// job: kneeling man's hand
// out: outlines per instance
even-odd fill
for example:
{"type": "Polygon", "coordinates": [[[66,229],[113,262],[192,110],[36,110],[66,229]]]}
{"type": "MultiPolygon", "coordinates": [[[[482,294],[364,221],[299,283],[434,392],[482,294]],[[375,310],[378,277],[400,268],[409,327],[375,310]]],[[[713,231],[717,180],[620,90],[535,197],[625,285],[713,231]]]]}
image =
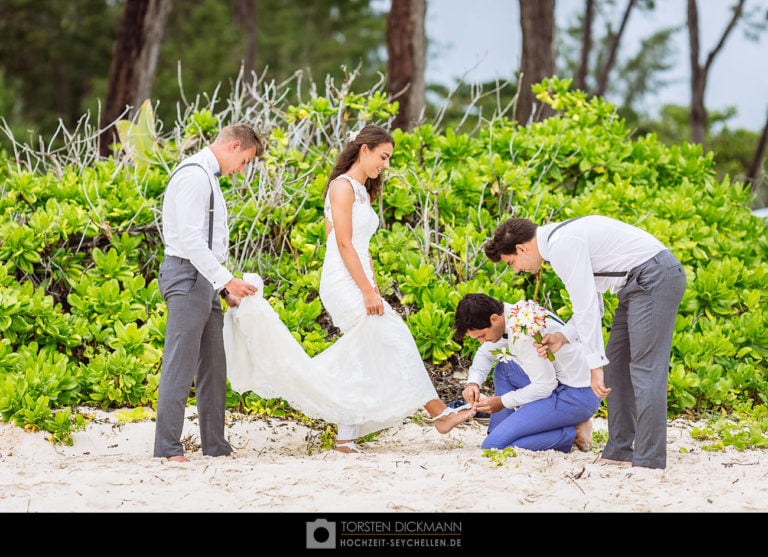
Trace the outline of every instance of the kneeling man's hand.
{"type": "Polygon", "coordinates": [[[491,397],[483,398],[476,404],[475,408],[477,412],[496,413],[504,408],[500,396],[493,396],[491,397]]]}

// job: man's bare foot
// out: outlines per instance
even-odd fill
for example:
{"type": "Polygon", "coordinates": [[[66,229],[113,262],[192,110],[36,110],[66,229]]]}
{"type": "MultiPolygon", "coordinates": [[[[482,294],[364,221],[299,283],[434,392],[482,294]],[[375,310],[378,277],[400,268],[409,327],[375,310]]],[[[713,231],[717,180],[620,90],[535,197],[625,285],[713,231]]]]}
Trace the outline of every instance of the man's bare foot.
{"type": "Polygon", "coordinates": [[[590,419],[575,425],[576,433],[574,444],[581,452],[589,452],[592,448],[592,434],[593,430],[591,417],[590,419]]]}
{"type": "Polygon", "coordinates": [[[463,407],[457,408],[446,407],[439,415],[433,418],[435,427],[439,433],[443,434],[447,433],[460,424],[465,422],[475,415],[476,411],[473,405],[465,404],[463,407]]]}
{"type": "Polygon", "coordinates": [[[176,456],[167,457],[168,462],[169,461],[176,462],[182,462],[182,463],[186,462],[190,462],[190,460],[184,456],[182,455],[174,455],[176,456]]]}
{"type": "Polygon", "coordinates": [[[602,465],[609,465],[619,467],[627,467],[631,466],[631,461],[623,461],[615,460],[604,458],[599,458],[595,463],[602,465]]]}

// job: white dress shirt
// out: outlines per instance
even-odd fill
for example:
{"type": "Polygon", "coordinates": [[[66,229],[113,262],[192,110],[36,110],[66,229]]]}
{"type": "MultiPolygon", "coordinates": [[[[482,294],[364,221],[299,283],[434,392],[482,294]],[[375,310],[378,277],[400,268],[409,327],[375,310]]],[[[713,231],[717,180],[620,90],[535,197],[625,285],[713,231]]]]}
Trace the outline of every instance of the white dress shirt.
{"type": "MultiPolygon", "coordinates": [[[[549,396],[559,383],[574,387],[590,387],[591,375],[583,347],[577,340],[571,341],[556,352],[554,363],[540,356],[534,347],[532,338],[527,337],[522,339],[503,338],[496,342],[483,342],[476,353],[469,369],[467,382],[482,385],[497,360],[497,355],[491,352],[507,346],[513,361],[523,369],[532,382],[521,388],[501,395],[502,404],[507,408],[516,408],[530,402],[549,396]]],[[[564,328],[563,324],[548,313],[543,334],[558,332],[564,328]]],[[[512,305],[504,302],[505,325],[512,305]]]]}
{"type": "Polygon", "coordinates": [[[573,316],[563,332],[569,340],[578,337],[586,348],[588,365],[593,369],[608,364],[602,332],[602,318],[604,311],[602,296],[605,291],[618,292],[624,285],[627,277],[596,277],[593,273],[629,271],[667,248],[658,239],[637,227],[603,216],[592,215],[576,219],[566,224],[549,236],[560,223],[549,224],[538,227],[536,235],[539,251],[544,260],[548,261],[565,286],[571,300],[573,316]]]}
{"type": "Polygon", "coordinates": [[[219,164],[210,148],[206,147],[199,152],[185,159],[179,166],[194,162],[201,166],[190,165],[179,170],[170,180],[164,195],[162,214],[162,229],[165,247],[165,254],[187,259],[218,291],[234,277],[222,264],[227,256],[229,233],[227,222],[227,208],[218,180],[219,164]],[[208,248],[210,196],[213,188],[214,196],[214,210],[212,242],[212,249],[208,248]]]}

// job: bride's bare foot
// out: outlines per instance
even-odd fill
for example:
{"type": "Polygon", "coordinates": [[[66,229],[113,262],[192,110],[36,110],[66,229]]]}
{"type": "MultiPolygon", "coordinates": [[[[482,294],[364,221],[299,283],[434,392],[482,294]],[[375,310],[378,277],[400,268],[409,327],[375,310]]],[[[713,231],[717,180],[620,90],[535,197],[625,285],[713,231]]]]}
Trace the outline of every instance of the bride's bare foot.
{"type": "Polygon", "coordinates": [[[437,416],[433,418],[435,427],[439,433],[443,434],[447,433],[460,424],[465,422],[475,415],[476,411],[473,405],[466,404],[458,408],[447,407],[437,416]]]}

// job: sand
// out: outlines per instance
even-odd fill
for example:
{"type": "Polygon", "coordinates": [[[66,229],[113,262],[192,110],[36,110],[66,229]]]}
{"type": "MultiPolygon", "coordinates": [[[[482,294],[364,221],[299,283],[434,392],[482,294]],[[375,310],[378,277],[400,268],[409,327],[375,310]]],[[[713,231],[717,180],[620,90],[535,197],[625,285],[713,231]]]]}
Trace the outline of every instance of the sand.
{"type": "MultiPolygon", "coordinates": [[[[667,469],[625,468],[597,463],[600,443],[590,452],[532,452],[518,449],[506,459],[484,456],[480,444],[486,432],[485,424],[472,420],[443,435],[417,416],[379,434],[374,441],[360,444],[366,453],[349,455],[320,449],[319,431],[293,422],[227,414],[227,433],[236,453],[227,457],[206,457],[199,451],[196,407],[188,407],[184,435],[189,444],[187,464],[151,457],[155,423],[150,419],[126,423],[119,421],[119,413],[88,410],[93,418],[84,431],[73,433],[73,446],[50,443],[45,432],[31,432],[7,423],[0,423],[0,512],[13,513],[277,512],[324,513],[460,513],[568,512],[587,513],[768,512],[768,453],[764,450],[705,451],[707,443],[690,438],[693,424],[680,419],[669,423],[667,469]]],[[[606,432],[605,420],[594,418],[595,432],[606,432]]]]}

